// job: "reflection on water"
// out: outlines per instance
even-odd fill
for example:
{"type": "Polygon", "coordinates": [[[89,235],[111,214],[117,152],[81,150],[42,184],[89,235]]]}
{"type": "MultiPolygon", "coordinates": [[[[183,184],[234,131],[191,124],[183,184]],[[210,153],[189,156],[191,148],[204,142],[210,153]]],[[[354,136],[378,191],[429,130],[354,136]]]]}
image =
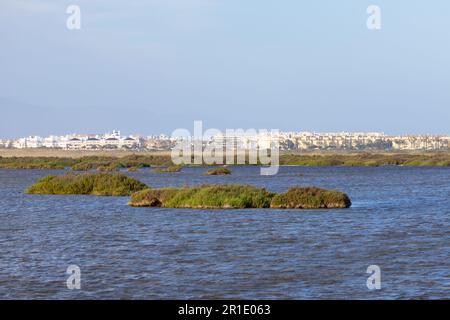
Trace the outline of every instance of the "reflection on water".
{"type": "Polygon", "coordinates": [[[0,298],[139,298],[143,299],[194,298],[286,298],[291,299],[314,298],[375,298],[450,298],[450,199],[450,168],[422,168],[388,167],[383,168],[283,167],[277,176],[260,176],[258,167],[235,167],[231,176],[202,176],[204,168],[185,168],[179,173],[154,173],[147,169],[128,174],[154,187],[190,185],[204,183],[247,183],[280,192],[294,185],[311,185],[342,190],[350,195],[353,205],[350,209],[332,210],[188,210],[127,207],[127,198],[111,197],[25,195],[22,190],[49,171],[30,171],[0,170],[0,298]],[[373,263],[381,267],[382,290],[369,291],[366,286],[366,268],[373,263]],[[81,290],[67,290],[65,270],[71,263],[81,267],[81,290]]]}

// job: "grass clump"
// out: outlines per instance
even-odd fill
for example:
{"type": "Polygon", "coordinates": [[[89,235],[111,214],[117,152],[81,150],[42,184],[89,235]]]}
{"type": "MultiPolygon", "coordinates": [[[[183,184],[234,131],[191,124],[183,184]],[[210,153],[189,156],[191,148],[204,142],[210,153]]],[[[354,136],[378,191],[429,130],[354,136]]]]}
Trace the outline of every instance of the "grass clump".
{"type": "Polygon", "coordinates": [[[108,164],[110,165],[99,166],[97,167],[97,171],[102,172],[112,172],[119,171],[119,169],[116,165],[112,164],[108,164]]]}
{"type": "Polygon", "coordinates": [[[204,175],[230,175],[231,173],[231,171],[229,169],[225,168],[214,168],[216,169],[211,169],[205,172],[204,175]]]}
{"type": "Polygon", "coordinates": [[[97,173],[92,173],[76,174],[70,173],[65,175],[51,175],[43,178],[26,190],[27,194],[43,194],[66,195],[87,195],[110,196],[127,196],[144,189],[148,188],[146,185],[123,174],[97,173]]]}
{"type": "Polygon", "coordinates": [[[74,160],[74,162],[71,166],[73,171],[87,171],[96,169],[100,171],[113,171],[120,168],[132,168],[130,172],[134,172],[134,168],[137,168],[149,167],[155,165],[173,165],[170,156],[152,155],[134,155],[123,156],[125,157],[101,156],[87,156],[74,160]],[[107,169],[111,167],[111,170],[107,169]]]}
{"type": "Polygon", "coordinates": [[[75,164],[70,168],[74,171],[87,171],[91,170],[106,171],[112,171],[108,168],[113,168],[115,166],[110,162],[112,161],[105,160],[101,160],[93,157],[93,158],[86,159],[88,158],[83,159],[78,163],[75,164]]]}
{"type": "Polygon", "coordinates": [[[286,193],[278,194],[273,197],[270,207],[273,208],[289,209],[287,208],[298,209],[334,208],[347,208],[351,206],[351,202],[348,196],[344,193],[333,190],[327,190],[314,187],[294,187],[289,189],[286,193]]]}
{"type": "Polygon", "coordinates": [[[0,168],[5,169],[36,169],[59,170],[64,169],[73,165],[78,161],[70,158],[46,157],[0,157],[0,168]]]}
{"type": "Polygon", "coordinates": [[[179,172],[181,171],[181,167],[175,166],[168,166],[170,167],[162,168],[156,168],[151,171],[154,172],[162,173],[166,172],[171,173],[175,172],[179,172]]]}
{"type": "Polygon", "coordinates": [[[311,187],[302,188],[300,187],[291,188],[285,193],[278,194],[266,191],[266,189],[245,185],[202,185],[193,187],[175,188],[149,189],[143,190],[132,195],[129,204],[130,206],[141,207],[191,208],[208,209],[216,209],[220,208],[231,209],[254,208],[300,209],[339,208],[346,208],[351,206],[351,202],[346,194],[333,190],[328,190],[311,187]]]}
{"type": "Polygon", "coordinates": [[[200,186],[180,188],[149,189],[133,194],[128,205],[140,207],[153,207],[184,208],[214,209],[223,208],[265,208],[269,207],[273,194],[264,189],[251,186],[241,185],[202,185],[200,186]]]}

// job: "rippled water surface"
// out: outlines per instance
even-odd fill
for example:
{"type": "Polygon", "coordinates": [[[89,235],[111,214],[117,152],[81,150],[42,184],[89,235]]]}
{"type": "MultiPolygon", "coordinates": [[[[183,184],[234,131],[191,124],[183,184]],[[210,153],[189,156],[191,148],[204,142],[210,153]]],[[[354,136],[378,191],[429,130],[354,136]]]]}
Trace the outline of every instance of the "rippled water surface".
{"type": "Polygon", "coordinates": [[[395,167],[364,168],[322,167],[283,167],[277,176],[260,176],[258,167],[236,167],[231,176],[215,177],[201,175],[206,168],[185,168],[179,173],[152,173],[147,169],[128,174],[154,187],[191,185],[205,183],[244,183],[265,187],[272,191],[284,191],[291,185],[310,185],[338,189],[347,193],[353,201],[352,208],[337,210],[189,210],[128,207],[126,197],[56,196],[26,195],[23,191],[37,179],[55,171],[31,170],[0,170],[0,298],[69,298],[139,298],[143,299],[196,298],[300,299],[317,298],[369,299],[450,298],[450,168],[417,168],[395,167]],[[69,290],[66,286],[66,267],[76,263],[81,269],[81,290],[69,290]],[[367,266],[376,264],[381,268],[382,290],[367,290],[367,266]]]}

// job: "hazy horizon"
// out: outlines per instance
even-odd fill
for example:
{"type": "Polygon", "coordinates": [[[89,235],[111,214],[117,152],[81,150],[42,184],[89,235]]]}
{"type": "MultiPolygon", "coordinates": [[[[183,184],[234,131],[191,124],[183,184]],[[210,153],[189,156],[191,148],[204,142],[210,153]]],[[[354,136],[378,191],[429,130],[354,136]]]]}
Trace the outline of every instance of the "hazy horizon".
{"type": "MultiPolygon", "coordinates": [[[[47,134],[42,134],[36,133],[23,136],[0,136],[0,139],[17,139],[21,138],[34,137],[34,136],[44,138],[51,136],[63,136],[76,134],[83,135],[98,135],[111,134],[115,130],[119,131],[122,136],[132,136],[139,135],[144,137],[149,136],[155,136],[165,134],[163,135],[171,136],[172,132],[136,132],[124,131],[119,127],[117,128],[112,128],[100,131],[99,130],[83,131],[76,131],[66,132],[62,131],[56,132],[51,132],[47,134]]],[[[338,134],[343,133],[356,134],[360,133],[365,134],[372,133],[383,134],[387,136],[450,136],[449,134],[443,133],[426,133],[428,132],[420,133],[392,133],[380,131],[347,131],[349,130],[334,131],[301,130],[300,130],[280,130],[280,132],[305,132],[321,134],[338,134]]],[[[262,130],[268,130],[265,128],[237,128],[214,128],[224,132],[228,129],[233,129],[237,130],[241,129],[245,130],[249,129],[262,130]]],[[[192,133],[194,132],[194,127],[192,123],[191,127],[186,126],[181,129],[186,129],[192,133]]],[[[203,134],[208,129],[212,127],[203,127],[203,134]]],[[[271,129],[277,130],[275,127],[271,129]]]]}
{"type": "Polygon", "coordinates": [[[232,128],[279,129],[283,131],[345,132],[383,132],[388,135],[405,134],[449,134],[450,104],[450,45],[448,40],[450,2],[442,0],[433,2],[373,0],[369,1],[351,0],[340,2],[325,0],[309,3],[287,0],[282,3],[271,1],[204,0],[94,1],[48,1],[3,0],[0,4],[0,112],[0,138],[16,138],[31,135],[45,136],[72,133],[101,133],[117,129],[127,134],[169,134],[178,127],[193,130],[193,120],[202,120],[205,128],[232,128]],[[366,29],[367,7],[372,4],[380,6],[382,15],[382,29],[376,31],[366,29]],[[81,7],[81,30],[66,29],[67,5],[76,4],[81,7]]]}

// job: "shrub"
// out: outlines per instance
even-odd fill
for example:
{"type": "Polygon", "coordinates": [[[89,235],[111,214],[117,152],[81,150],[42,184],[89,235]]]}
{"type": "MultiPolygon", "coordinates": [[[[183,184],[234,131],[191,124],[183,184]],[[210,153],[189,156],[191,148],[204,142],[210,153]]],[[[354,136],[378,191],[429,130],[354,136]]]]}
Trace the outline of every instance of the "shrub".
{"type": "Polygon", "coordinates": [[[173,197],[179,190],[174,188],[164,188],[162,189],[145,189],[132,194],[131,198],[129,202],[129,205],[137,207],[159,207],[163,206],[163,202],[165,202],[169,199],[173,197]]]}
{"type": "Polygon", "coordinates": [[[278,194],[273,197],[270,207],[273,208],[296,208],[301,209],[324,208],[346,208],[351,206],[351,202],[348,196],[341,192],[333,190],[327,190],[314,187],[295,187],[289,189],[286,193],[278,194]]]}
{"type": "Polygon", "coordinates": [[[218,168],[214,169],[211,169],[205,172],[204,174],[207,175],[230,175],[231,173],[231,171],[229,169],[225,168],[218,168]]]}
{"type": "Polygon", "coordinates": [[[156,168],[151,171],[153,172],[157,172],[161,173],[166,172],[179,172],[181,171],[181,167],[175,166],[170,166],[166,168],[156,168]]]}
{"type": "Polygon", "coordinates": [[[305,209],[328,208],[346,208],[350,206],[351,202],[347,195],[338,191],[321,189],[313,187],[309,187],[305,188],[297,187],[289,189],[286,193],[278,194],[269,192],[264,189],[246,185],[203,185],[199,186],[180,188],[147,189],[136,193],[132,195],[128,205],[139,207],[194,208],[212,209],[219,208],[256,208],[305,209]]]}
{"type": "Polygon", "coordinates": [[[112,164],[108,164],[110,165],[100,166],[98,166],[97,169],[97,171],[102,172],[111,172],[118,171],[119,169],[116,165],[112,164]]]}
{"type": "Polygon", "coordinates": [[[43,178],[25,191],[30,194],[48,194],[71,195],[89,195],[112,196],[126,196],[146,188],[148,187],[144,184],[123,174],[93,173],[77,174],[70,173],[65,175],[51,175],[43,178]]]}
{"type": "Polygon", "coordinates": [[[175,208],[268,208],[273,194],[262,189],[251,186],[237,185],[200,185],[202,186],[188,187],[177,189],[173,188],[155,189],[150,189],[142,191],[132,195],[129,204],[132,206],[144,206],[151,207],[153,206],[175,208]]]}
{"type": "Polygon", "coordinates": [[[11,169],[63,169],[71,166],[78,161],[70,158],[44,157],[9,157],[5,158],[0,156],[0,168],[11,169]]]}

